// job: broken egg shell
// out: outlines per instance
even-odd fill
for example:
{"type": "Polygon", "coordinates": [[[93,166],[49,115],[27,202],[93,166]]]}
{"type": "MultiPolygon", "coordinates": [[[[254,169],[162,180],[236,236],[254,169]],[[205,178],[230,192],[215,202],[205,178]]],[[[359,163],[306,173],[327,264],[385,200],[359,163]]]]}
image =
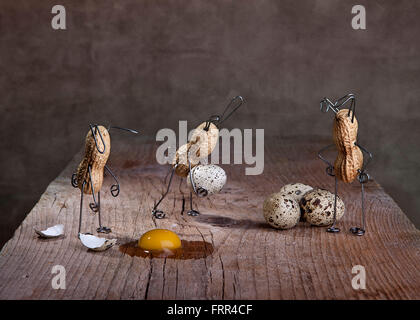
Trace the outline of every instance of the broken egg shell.
{"type": "Polygon", "coordinates": [[[282,193],[274,193],[267,198],[264,202],[263,207],[263,211],[264,217],[268,224],[273,227],[277,229],[288,229],[292,228],[298,224],[300,217],[300,208],[298,202],[290,195],[282,193]]]}
{"type": "MultiPolygon", "coordinates": [[[[224,186],[226,182],[227,178],[225,171],[220,167],[216,165],[198,165],[191,170],[191,175],[195,185],[196,189],[201,188],[207,190],[207,195],[215,194],[221,191],[224,186]]],[[[187,178],[187,185],[193,190],[191,182],[189,175],[187,178]]]]}
{"type": "Polygon", "coordinates": [[[64,233],[64,225],[60,224],[47,228],[46,230],[38,230],[34,228],[34,230],[38,235],[39,236],[43,238],[54,238],[62,236],[64,233]]]}
{"type": "Polygon", "coordinates": [[[79,238],[84,246],[90,249],[90,250],[99,251],[104,251],[110,248],[117,243],[117,239],[109,239],[97,237],[93,235],[79,233],[79,238]]]}
{"type": "MultiPolygon", "coordinates": [[[[312,225],[317,226],[327,226],[333,224],[334,208],[334,201],[335,195],[327,190],[321,189],[314,189],[314,190],[307,192],[301,200],[300,205],[303,211],[303,218],[312,225]]],[[[345,211],[345,206],[343,201],[337,196],[337,203],[336,220],[340,220],[343,216],[345,211]]]]}

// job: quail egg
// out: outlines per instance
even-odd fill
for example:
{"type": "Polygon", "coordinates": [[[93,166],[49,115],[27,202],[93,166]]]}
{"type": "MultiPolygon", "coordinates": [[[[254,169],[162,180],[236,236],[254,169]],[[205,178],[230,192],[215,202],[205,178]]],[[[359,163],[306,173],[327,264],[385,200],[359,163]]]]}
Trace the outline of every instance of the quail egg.
{"type": "Polygon", "coordinates": [[[279,192],[282,193],[290,195],[292,197],[298,202],[300,201],[306,192],[313,190],[311,186],[300,183],[292,183],[294,184],[289,184],[285,185],[281,188],[279,192]]]}
{"type": "MultiPolygon", "coordinates": [[[[191,170],[191,177],[193,180],[196,190],[201,189],[206,190],[206,195],[214,194],[220,192],[226,182],[227,178],[225,171],[220,167],[216,165],[198,165],[191,170]]],[[[187,176],[187,183],[190,188],[192,187],[190,176],[187,176]]]]}
{"type": "MultiPolygon", "coordinates": [[[[303,211],[303,218],[312,225],[319,226],[327,226],[333,224],[334,208],[334,201],[335,195],[327,190],[321,189],[314,189],[314,190],[307,192],[301,200],[300,205],[303,211]]],[[[337,220],[341,219],[344,214],[345,210],[345,206],[343,201],[337,196],[336,219],[337,220]]]]}
{"type": "Polygon", "coordinates": [[[275,228],[280,229],[289,229],[297,225],[299,221],[300,217],[300,208],[298,202],[290,195],[286,194],[279,192],[281,193],[275,193],[271,195],[264,201],[263,208],[264,217],[268,224],[275,228]]]}

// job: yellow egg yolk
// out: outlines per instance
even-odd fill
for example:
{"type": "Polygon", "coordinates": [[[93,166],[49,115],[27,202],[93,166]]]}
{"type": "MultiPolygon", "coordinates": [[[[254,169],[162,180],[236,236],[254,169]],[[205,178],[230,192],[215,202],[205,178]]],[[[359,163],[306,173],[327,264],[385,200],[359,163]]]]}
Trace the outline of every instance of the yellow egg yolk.
{"type": "Polygon", "coordinates": [[[177,234],[169,230],[163,229],[155,229],[147,232],[142,235],[138,242],[139,247],[145,250],[151,251],[154,250],[164,250],[166,249],[173,250],[177,249],[181,247],[181,241],[177,234]]]}

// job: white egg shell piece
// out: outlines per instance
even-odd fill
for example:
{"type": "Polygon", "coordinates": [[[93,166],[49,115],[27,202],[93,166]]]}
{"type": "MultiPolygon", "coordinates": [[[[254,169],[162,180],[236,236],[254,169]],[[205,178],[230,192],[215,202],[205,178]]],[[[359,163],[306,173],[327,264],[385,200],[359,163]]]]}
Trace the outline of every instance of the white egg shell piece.
{"type": "Polygon", "coordinates": [[[309,192],[310,191],[314,188],[310,186],[305,184],[299,183],[294,183],[292,184],[288,184],[283,186],[279,191],[279,193],[282,193],[287,194],[294,198],[295,200],[299,202],[301,200],[305,193],[309,192]]]}
{"type": "Polygon", "coordinates": [[[297,225],[300,219],[300,208],[298,202],[291,196],[286,194],[280,193],[274,193],[267,198],[264,202],[263,207],[263,211],[264,217],[268,224],[273,227],[279,229],[289,229],[297,225]]]}
{"type": "Polygon", "coordinates": [[[110,248],[114,245],[116,244],[117,239],[108,239],[97,237],[93,235],[79,233],[79,237],[83,245],[88,248],[95,251],[102,251],[106,250],[110,248]]]}
{"type": "Polygon", "coordinates": [[[45,238],[53,238],[61,236],[64,234],[64,225],[60,224],[47,228],[46,230],[38,230],[34,228],[35,231],[40,237],[45,238]]]}
{"type": "MultiPolygon", "coordinates": [[[[208,195],[214,194],[220,192],[224,186],[226,182],[227,178],[225,171],[220,167],[216,165],[198,165],[192,169],[191,173],[196,189],[200,188],[207,189],[208,195]]],[[[192,189],[191,181],[190,180],[190,176],[187,176],[187,182],[188,186],[192,189]]]]}

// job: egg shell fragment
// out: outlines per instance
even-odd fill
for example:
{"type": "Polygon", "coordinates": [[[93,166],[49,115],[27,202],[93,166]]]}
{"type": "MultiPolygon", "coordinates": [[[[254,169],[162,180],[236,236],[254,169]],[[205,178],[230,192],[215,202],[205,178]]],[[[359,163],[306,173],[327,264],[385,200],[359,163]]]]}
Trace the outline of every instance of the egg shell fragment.
{"type": "MultiPolygon", "coordinates": [[[[334,208],[334,201],[335,195],[327,190],[321,189],[314,189],[314,190],[307,192],[301,200],[300,205],[303,211],[303,218],[312,225],[319,226],[327,226],[333,224],[334,208]]],[[[337,196],[337,203],[336,220],[340,220],[343,216],[345,211],[345,206],[343,201],[337,196]]]]}
{"type": "Polygon", "coordinates": [[[297,225],[299,221],[300,217],[300,208],[298,202],[290,195],[282,193],[274,193],[267,198],[264,202],[263,207],[263,211],[264,217],[268,224],[273,227],[279,229],[289,229],[297,225]]]}
{"type": "MultiPolygon", "coordinates": [[[[198,165],[192,169],[191,174],[193,180],[195,185],[196,189],[201,188],[207,190],[207,195],[215,194],[220,192],[226,183],[227,177],[225,171],[220,167],[216,165],[198,165]]],[[[192,189],[191,179],[188,176],[187,181],[188,186],[192,189]]]]}
{"type": "Polygon", "coordinates": [[[34,230],[40,237],[45,238],[53,238],[62,236],[64,233],[64,225],[60,224],[47,228],[46,230],[38,230],[34,228],[34,230]]]}
{"type": "Polygon", "coordinates": [[[83,245],[91,250],[96,251],[104,251],[110,248],[116,244],[117,240],[118,239],[108,239],[97,237],[93,235],[79,233],[79,237],[83,245]]]}

